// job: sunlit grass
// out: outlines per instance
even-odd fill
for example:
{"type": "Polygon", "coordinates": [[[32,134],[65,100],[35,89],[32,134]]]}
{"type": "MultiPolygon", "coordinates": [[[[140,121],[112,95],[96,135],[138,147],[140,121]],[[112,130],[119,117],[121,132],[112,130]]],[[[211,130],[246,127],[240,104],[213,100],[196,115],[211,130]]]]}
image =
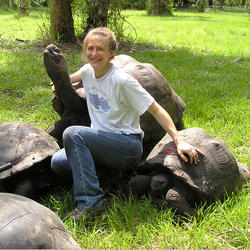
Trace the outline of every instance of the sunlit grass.
{"type": "MultiPolygon", "coordinates": [[[[249,187],[244,189],[241,192],[227,199],[223,202],[217,202],[216,204],[199,208],[197,217],[189,220],[174,217],[174,213],[165,206],[163,210],[158,210],[152,206],[148,198],[138,201],[131,196],[125,200],[123,197],[113,197],[112,201],[106,213],[91,222],[82,221],[77,223],[71,220],[63,221],[71,231],[72,234],[82,247],[88,249],[171,249],[179,248],[184,249],[206,249],[237,248],[248,249],[250,245],[249,242],[249,206],[250,198],[249,187]]],[[[52,210],[61,215],[62,211],[66,211],[73,208],[72,192],[58,192],[56,196],[50,197],[50,201],[46,202],[52,210]]]]}
{"type": "Polygon", "coordinates": [[[28,16],[19,16],[18,12],[15,10],[10,9],[2,7],[0,8],[2,8],[0,16],[1,29],[0,30],[0,36],[2,39],[6,39],[12,41],[16,40],[14,39],[34,40],[36,37],[39,26],[41,26],[44,21],[45,18],[48,13],[47,9],[41,9],[43,8],[35,9],[35,8],[30,12],[28,16]]]}
{"type": "Polygon", "coordinates": [[[193,11],[175,11],[173,17],[169,17],[165,16],[161,17],[151,17],[146,15],[146,11],[126,11],[125,14],[136,29],[138,38],[138,41],[144,44],[149,44],[166,49],[177,46],[178,47],[185,47],[197,51],[195,52],[205,51],[219,55],[228,56],[249,56],[250,52],[248,44],[249,44],[250,37],[249,18],[247,13],[215,13],[212,11],[203,14],[193,11]]]}
{"type": "MultiPolygon", "coordinates": [[[[249,151],[250,146],[249,139],[250,109],[249,92],[250,88],[249,75],[249,21],[246,13],[238,13],[222,12],[216,13],[210,12],[202,14],[192,11],[176,11],[173,17],[147,17],[144,11],[125,11],[129,16],[129,21],[136,26],[138,37],[138,42],[148,45],[155,46],[161,50],[145,48],[143,51],[133,44],[131,52],[119,51],[119,53],[127,53],[142,62],[152,63],[164,76],[168,81],[171,87],[177,92],[187,105],[184,115],[184,122],[186,127],[200,127],[217,137],[224,140],[236,159],[244,163],[250,164],[249,151]],[[243,58],[237,61],[238,56],[243,58]]],[[[121,195],[113,196],[104,215],[89,223],[83,221],[76,223],[70,220],[63,221],[82,248],[93,249],[174,249],[208,249],[235,248],[250,249],[249,222],[249,206],[250,198],[248,185],[242,191],[234,195],[223,203],[219,202],[210,206],[205,206],[199,209],[197,218],[190,220],[179,220],[167,206],[162,210],[158,210],[151,205],[150,199],[146,197],[139,201],[133,197],[125,198],[121,195]]],[[[44,42],[40,47],[33,47],[32,43],[24,43],[15,41],[16,37],[37,42],[37,24],[42,25],[46,16],[46,11],[32,11],[28,17],[19,18],[15,12],[6,9],[0,11],[0,41],[2,41],[0,49],[0,122],[17,121],[26,121],[44,129],[59,118],[51,105],[51,99],[53,95],[49,86],[50,81],[44,68],[42,52],[45,46],[44,42]]],[[[75,207],[72,190],[59,188],[55,192],[45,197],[42,202],[60,216],[75,207]]],[[[71,73],[77,70],[82,64],[80,51],[62,47],[71,73]]]]}

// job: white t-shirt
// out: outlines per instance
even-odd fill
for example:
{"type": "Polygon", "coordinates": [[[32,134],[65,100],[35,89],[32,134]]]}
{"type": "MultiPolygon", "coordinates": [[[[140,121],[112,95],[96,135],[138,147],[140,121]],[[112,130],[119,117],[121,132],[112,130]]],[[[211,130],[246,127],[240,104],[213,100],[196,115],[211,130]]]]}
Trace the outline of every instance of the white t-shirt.
{"type": "Polygon", "coordinates": [[[144,134],[140,127],[140,117],[149,107],[153,103],[154,99],[131,75],[112,65],[109,71],[105,75],[100,78],[96,78],[93,69],[90,64],[86,64],[81,68],[82,72],[82,78],[83,86],[85,90],[88,109],[91,121],[91,127],[98,129],[117,133],[132,134],[144,134]]]}

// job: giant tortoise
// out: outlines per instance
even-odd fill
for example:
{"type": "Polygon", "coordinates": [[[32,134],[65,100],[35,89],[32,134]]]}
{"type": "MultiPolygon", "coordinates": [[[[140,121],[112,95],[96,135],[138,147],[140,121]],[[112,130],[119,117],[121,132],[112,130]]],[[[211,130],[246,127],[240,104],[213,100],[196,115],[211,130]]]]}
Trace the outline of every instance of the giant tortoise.
{"type": "MultiPolygon", "coordinates": [[[[57,139],[60,146],[62,146],[62,134],[65,128],[71,125],[89,125],[90,121],[85,100],[85,93],[81,84],[71,84],[68,72],[66,61],[63,55],[55,45],[49,44],[44,51],[44,65],[49,76],[54,84],[58,97],[53,99],[52,103],[54,108],[62,118],[49,127],[46,131],[57,139]]],[[[183,129],[184,127],[182,116],[185,108],[185,104],[181,98],[176,94],[159,71],[151,64],[147,63],[141,63],[127,55],[119,55],[114,57],[113,64],[116,66],[121,68],[133,76],[155,99],[160,105],[168,111],[178,129],[183,129]]],[[[164,136],[165,132],[149,113],[146,112],[141,118],[141,126],[145,134],[143,142],[144,150],[144,157],[148,154],[154,145],[164,136]]]]}
{"type": "Polygon", "coordinates": [[[41,129],[31,124],[20,122],[9,122],[0,124],[0,165],[2,168],[0,174],[0,187],[2,191],[20,194],[26,196],[31,196],[38,191],[39,193],[50,185],[55,182],[54,175],[50,168],[50,160],[53,154],[60,149],[54,138],[41,129]]]}
{"type": "Polygon", "coordinates": [[[148,192],[152,195],[152,201],[158,205],[162,205],[162,201],[166,200],[169,205],[175,209],[177,214],[182,214],[195,215],[196,211],[195,207],[202,201],[210,203],[216,200],[223,200],[225,196],[230,194],[241,188],[242,185],[246,179],[250,179],[250,173],[247,166],[243,164],[237,163],[232,154],[224,142],[215,138],[200,128],[190,128],[179,131],[180,138],[203,151],[203,155],[199,154],[199,162],[197,165],[184,162],[178,155],[176,147],[168,133],[163,137],[147,157],[145,164],[138,167],[137,172],[138,174],[129,181],[128,186],[133,193],[139,196],[148,192]]]}
{"type": "Polygon", "coordinates": [[[72,237],[61,220],[51,210],[40,204],[26,197],[8,193],[0,193],[0,248],[5,249],[81,249],[80,247],[72,237]]]}

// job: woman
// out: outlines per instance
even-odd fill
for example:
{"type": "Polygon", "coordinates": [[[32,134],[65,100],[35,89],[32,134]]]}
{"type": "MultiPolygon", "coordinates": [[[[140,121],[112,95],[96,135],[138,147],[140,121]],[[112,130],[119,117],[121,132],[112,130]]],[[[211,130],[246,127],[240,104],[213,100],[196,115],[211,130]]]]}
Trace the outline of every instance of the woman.
{"type": "Polygon", "coordinates": [[[180,140],[179,135],[172,120],[169,115],[139,83],[133,77],[114,66],[111,61],[114,57],[118,47],[116,39],[112,31],[106,28],[95,28],[88,33],[84,40],[83,47],[83,51],[89,63],[85,65],[76,72],[70,76],[72,83],[82,80],[86,95],[88,109],[91,121],[91,127],[77,126],[71,126],[64,131],[63,138],[64,148],[57,152],[52,159],[52,168],[58,175],[62,175],[67,169],[72,171],[74,186],[74,197],[78,204],[77,208],[71,212],[71,216],[76,219],[80,219],[84,215],[87,217],[95,216],[103,212],[105,207],[102,198],[104,194],[99,184],[98,178],[96,174],[94,161],[99,162],[104,166],[121,171],[135,165],[140,160],[142,153],[142,142],[143,132],[140,127],[139,121],[142,114],[147,111],[151,113],[159,123],[172,138],[177,147],[177,151],[181,158],[187,162],[187,158],[184,154],[188,154],[190,158],[190,162],[197,164],[199,160],[197,154],[202,152],[198,149],[180,140]]]}

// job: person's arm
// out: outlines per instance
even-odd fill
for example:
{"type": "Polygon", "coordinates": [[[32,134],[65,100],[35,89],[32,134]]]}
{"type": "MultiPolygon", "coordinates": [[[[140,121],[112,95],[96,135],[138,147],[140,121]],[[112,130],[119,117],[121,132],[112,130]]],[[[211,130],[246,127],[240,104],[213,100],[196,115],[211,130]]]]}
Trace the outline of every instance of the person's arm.
{"type": "Polygon", "coordinates": [[[198,153],[204,154],[200,150],[194,147],[180,139],[179,134],[170,116],[164,108],[160,106],[157,102],[154,101],[152,105],[148,108],[148,112],[152,114],[157,121],[162,127],[172,138],[177,147],[177,151],[181,158],[186,162],[188,161],[187,157],[184,155],[185,153],[189,155],[191,164],[194,162],[196,164],[199,162],[198,153]]]}
{"type": "Polygon", "coordinates": [[[71,83],[73,83],[80,82],[82,78],[82,72],[81,67],[79,70],[74,73],[70,75],[71,83]]]}

